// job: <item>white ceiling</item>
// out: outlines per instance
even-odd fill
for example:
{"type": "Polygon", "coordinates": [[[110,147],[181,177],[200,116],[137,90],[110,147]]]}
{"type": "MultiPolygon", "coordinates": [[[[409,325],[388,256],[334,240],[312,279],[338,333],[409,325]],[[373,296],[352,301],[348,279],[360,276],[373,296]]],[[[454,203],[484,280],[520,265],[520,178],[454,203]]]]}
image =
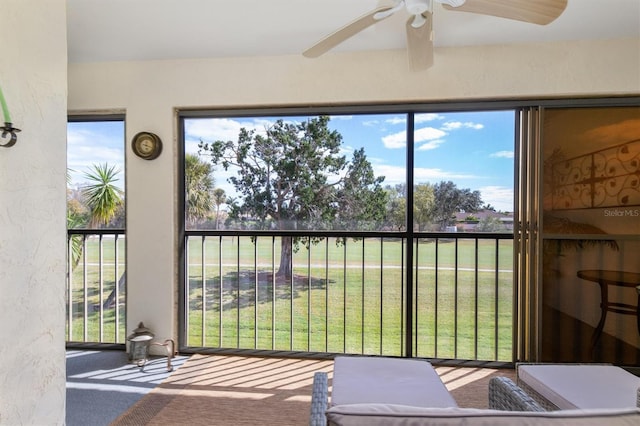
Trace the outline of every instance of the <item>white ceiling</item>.
{"type": "MultiPolygon", "coordinates": [[[[246,56],[265,56],[299,54],[320,39],[377,6],[379,0],[67,0],[69,62],[117,61],[246,56]]],[[[434,14],[435,46],[449,46],[541,42],[557,40],[600,39],[627,37],[640,37],[640,0],[569,0],[567,9],[557,20],[546,26],[541,26],[475,14],[447,11],[436,3],[434,14]]],[[[332,51],[348,51],[405,48],[404,23],[409,16],[403,11],[361,32],[332,51]]]]}

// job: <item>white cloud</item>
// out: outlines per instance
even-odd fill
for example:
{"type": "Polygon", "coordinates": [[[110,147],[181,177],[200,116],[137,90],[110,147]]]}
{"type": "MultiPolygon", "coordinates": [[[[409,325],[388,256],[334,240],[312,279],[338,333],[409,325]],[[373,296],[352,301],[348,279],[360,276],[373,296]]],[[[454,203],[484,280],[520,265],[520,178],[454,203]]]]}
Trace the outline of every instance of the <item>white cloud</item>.
{"type": "Polygon", "coordinates": [[[415,114],[414,118],[414,122],[417,123],[421,123],[428,122],[436,120],[441,120],[445,118],[444,116],[434,113],[426,113],[422,114],[415,114]]]}
{"type": "Polygon", "coordinates": [[[503,211],[512,212],[514,208],[514,192],[512,188],[497,186],[487,186],[479,188],[483,202],[486,204],[491,204],[496,210],[503,211]]]}
{"type": "Polygon", "coordinates": [[[414,181],[417,183],[421,183],[428,182],[435,183],[444,180],[467,179],[472,179],[476,177],[472,175],[451,172],[436,168],[425,168],[415,167],[414,170],[414,181]]]}
{"type": "Polygon", "coordinates": [[[490,157],[499,158],[507,158],[511,159],[514,158],[514,152],[512,151],[508,151],[504,150],[506,151],[500,151],[490,154],[490,157]]]}
{"type": "Polygon", "coordinates": [[[484,125],[479,123],[467,122],[451,121],[443,124],[442,128],[446,130],[454,130],[463,128],[467,128],[476,130],[480,130],[484,128],[484,125]]]}
{"type": "Polygon", "coordinates": [[[385,181],[384,179],[383,185],[394,185],[406,182],[406,168],[399,166],[394,166],[386,164],[372,164],[373,169],[376,176],[385,176],[385,181]]]}
{"type": "MultiPolygon", "coordinates": [[[[431,127],[424,127],[416,130],[414,133],[414,142],[416,145],[426,141],[436,141],[440,140],[437,144],[431,148],[420,148],[423,149],[433,149],[444,142],[441,139],[448,134],[441,130],[431,127]]],[[[385,147],[391,149],[406,148],[406,130],[389,135],[383,136],[382,141],[385,147]]]]}
{"type": "Polygon", "coordinates": [[[426,141],[431,141],[441,139],[447,135],[447,133],[439,129],[431,127],[423,127],[415,130],[414,135],[414,142],[418,143],[426,141]]]}
{"type": "Polygon", "coordinates": [[[406,147],[406,131],[403,131],[382,137],[382,141],[385,147],[391,149],[398,149],[406,147]]]}
{"type": "MultiPolygon", "coordinates": [[[[414,123],[423,123],[437,120],[441,120],[446,117],[433,113],[426,113],[422,114],[414,114],[414,123]]],[[[385,124],[386,123],[394,125],[402,124],[406,124],[407,120],[407,115],[401,115],[399,116],[395,116],[385,120],[385,124]]]]}
{"type": "Polygon", "coordinates": [[[392,124],[392,125],[405,124],[406,122],[406,116],[396,116],[385,120],[385,123],[392,124]]]}
{"type": "Polygon", "coordinates": [[[77,145],[73,149],[68,151],[67,160],[68,168],[79,170],[87,165],[108,163],[109,165],[122,164],[124,159],[123,149],[112,148],[100,146],[77,145]]]}
{"type": "Polygon", "coordinates": [[[197,144],[201,139],[205,142],[212,142],[218,140],[226,141],[231,140],[236,141],[241,129],[254,130],[258,133],[264,133],[265,129],[273,125],[273,120],[263,119],[251,119],[246,121],[242,121],[225,118],[209,118],[207,119],[190,119],[185,121],[185,143],[187,152],[197,152],[197,144]]]}
{"type": "Polygon", "coordinates": [[[438,140],[433,140],[420,145],[417,148],[418,151],[426,151],[436,149],[445,142],[445,141],[441,139],[436,139],[438,140]]]}
{"type": "Polygon", "coordinates": [[[238,121],[224,118],[226,119],[191,119],[185,121],[185,134],[191,139],[197,140],[202,139],[206,141],[219,140],[235,140],[237,137],[242,124],[238,121]]]}
{"type": "MultiPolygon", "coordinates": [[[[444,180],[464,179],[475,178],[475,176],[450,172],[436,168],[422,168],[418,167],[414,169],[414,179],[416,183],[423,183],[428,182],[435,183],[444,180]]],[[[372,165],[376,176],[385,176],[384,185],[393,185],[406,182],[406,168],[399,166],[394,166],[386,164],[376,164],[372,162],[372,165]]]]}
{"type": "Polygon", "coordinates": [[[124,142],[123,137],[114,137],[107,134],[85,128],[77,128],[69,127],[67,133],[67,166],[71,180],[70,185],[75,186],[82,185],[88,181],[84,174],[90,171],[96,165],[106,164],[116,167],[119,171],[116,177],[115,185],[124,189],[124,142]]]}
{"type": "Polygon", "coordinates": [[[456,130],[462,127],[463,123],[461,122],[445,122],[442,127],[448,130],[456,130]]]}

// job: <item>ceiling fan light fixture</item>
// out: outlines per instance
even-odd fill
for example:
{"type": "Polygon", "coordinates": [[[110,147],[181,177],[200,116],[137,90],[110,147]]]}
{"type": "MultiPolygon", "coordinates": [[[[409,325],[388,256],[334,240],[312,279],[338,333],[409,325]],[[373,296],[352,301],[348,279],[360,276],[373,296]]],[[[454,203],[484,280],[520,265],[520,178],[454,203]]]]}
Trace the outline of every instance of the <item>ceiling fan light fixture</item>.
{"type": "Polygon", "coordinates": [[[414,28],[419,28],[424,25],[427,21],[427,20],[422,14],[419,14],[415,15],[412,21],[411,26],[414,28]]]}

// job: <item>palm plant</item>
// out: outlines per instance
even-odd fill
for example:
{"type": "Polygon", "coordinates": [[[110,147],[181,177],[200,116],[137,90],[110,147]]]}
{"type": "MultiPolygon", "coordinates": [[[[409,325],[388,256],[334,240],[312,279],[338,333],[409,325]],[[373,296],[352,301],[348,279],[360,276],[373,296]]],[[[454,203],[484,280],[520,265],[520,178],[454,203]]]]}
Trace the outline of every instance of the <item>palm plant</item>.
{"type": "Polygon", "coordinates": [[[215,204],[216,208],[216,212],[215,229],[219,229],[219,221],[220,211],[221,205],[225,203],[226,202],[226,198],[225,191],[221,188],[216,188],[213,192],[213,203],[215,204]]]}
{"type": "Polygon", "coordinates": [[[85,177],[93,183],[86,186],[83,190],[90,213],[89,227],[96,228],[108,224],[116,214],[123,201],[123,191],[114,184],[119,180],[116,177],[120,170],[115,166],[110,166],[106,164],[92,165],[92,172],[85,172],[85,177]]]}
{"type": "Polygon", "coordinates": [[[213,199],[214,179],[212,175],[213,171],[213,166],[210,162],[201,160],[197,155],[191,154],[186,154],[185,159],[185,176],[186,198],[186,211],[187,221],[192,224],[196,224],[200,220],[204,219],[210,214],[213,203],[213,199]]]}
{"type": "MultiPolygon", "coordinates": [[[[67,188],[67,229],[73,229],[82,225],[83,219],[81,212],[82,209],[77,200],[71,198],[72,191],[67,188]]],[[[81,255],[82,255],[83,243],[82,237],[78,235],[73,235],[70,240],[71,250],[71,260],[74,269],[79,262],[81,255]]],[[[70,171],[68,168],[67,173],[67,185],[71,184],[71,178],[70,171]]]]}
{"type": "MultiPolygon", "coordinates": [[[[82,191],[85,197],[87,206],[89,210],[89,228],[97,228],[109,224],[116,215],[123,204],[123,191],[114,184],[118,181],[116,176],[121,171],[115,166],[110,166],[106,163],[92,166],[91,171],[85,173],[85,177],[92,183],[84,187],[82,191]]],[[[104,309],[110,307],[115,301],[116,288],[115,287],[103,304],[104,309]]],[[[118,281],[117,286],[120,290],[125,286],[125,274],[123,274],[118,281]]]]}

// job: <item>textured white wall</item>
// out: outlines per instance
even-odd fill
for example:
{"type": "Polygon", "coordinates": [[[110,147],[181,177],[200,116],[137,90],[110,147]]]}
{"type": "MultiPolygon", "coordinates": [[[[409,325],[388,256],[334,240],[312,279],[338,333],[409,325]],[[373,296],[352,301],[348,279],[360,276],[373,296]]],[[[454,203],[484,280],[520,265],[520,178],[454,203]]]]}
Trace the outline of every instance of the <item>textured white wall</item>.
{"type": "Polygon", "coordinates": [[[175,109],[194,107],[243,107],[433,101],[640,94],[640,39],[619,40],[440,49],[435,52],[435,66],[426,72],[408,73],[404,50],[345,54],[328,54],[316,60],[295,56],[167,61],[70,64],[69,71],[69,107],[72,112],[118,110],[126,110],[127,141],[138,131],[147,130],[158,133],[165,142],[165,150],[160,158],[151,162],[138,159],[127,150],[127,202],[128,332],[141,320],[155,331],[158,338],[176,337],[177,309],[177,258],[179,246],[176,236],[176,209],[177,153],[175,109]]]}
{"type": "Polygon", "coordinates": [[[0,82],[15,126],[22,130],[14,147],[0,149],[0,342],[0,424],[16,425],[21,424],[65,424],[65,351],[64,347],[66,214],[66,142],[67,78],[66,13],[64,0],[0,0],[0,37],[2,49],[0,56],[0,82]]]}

